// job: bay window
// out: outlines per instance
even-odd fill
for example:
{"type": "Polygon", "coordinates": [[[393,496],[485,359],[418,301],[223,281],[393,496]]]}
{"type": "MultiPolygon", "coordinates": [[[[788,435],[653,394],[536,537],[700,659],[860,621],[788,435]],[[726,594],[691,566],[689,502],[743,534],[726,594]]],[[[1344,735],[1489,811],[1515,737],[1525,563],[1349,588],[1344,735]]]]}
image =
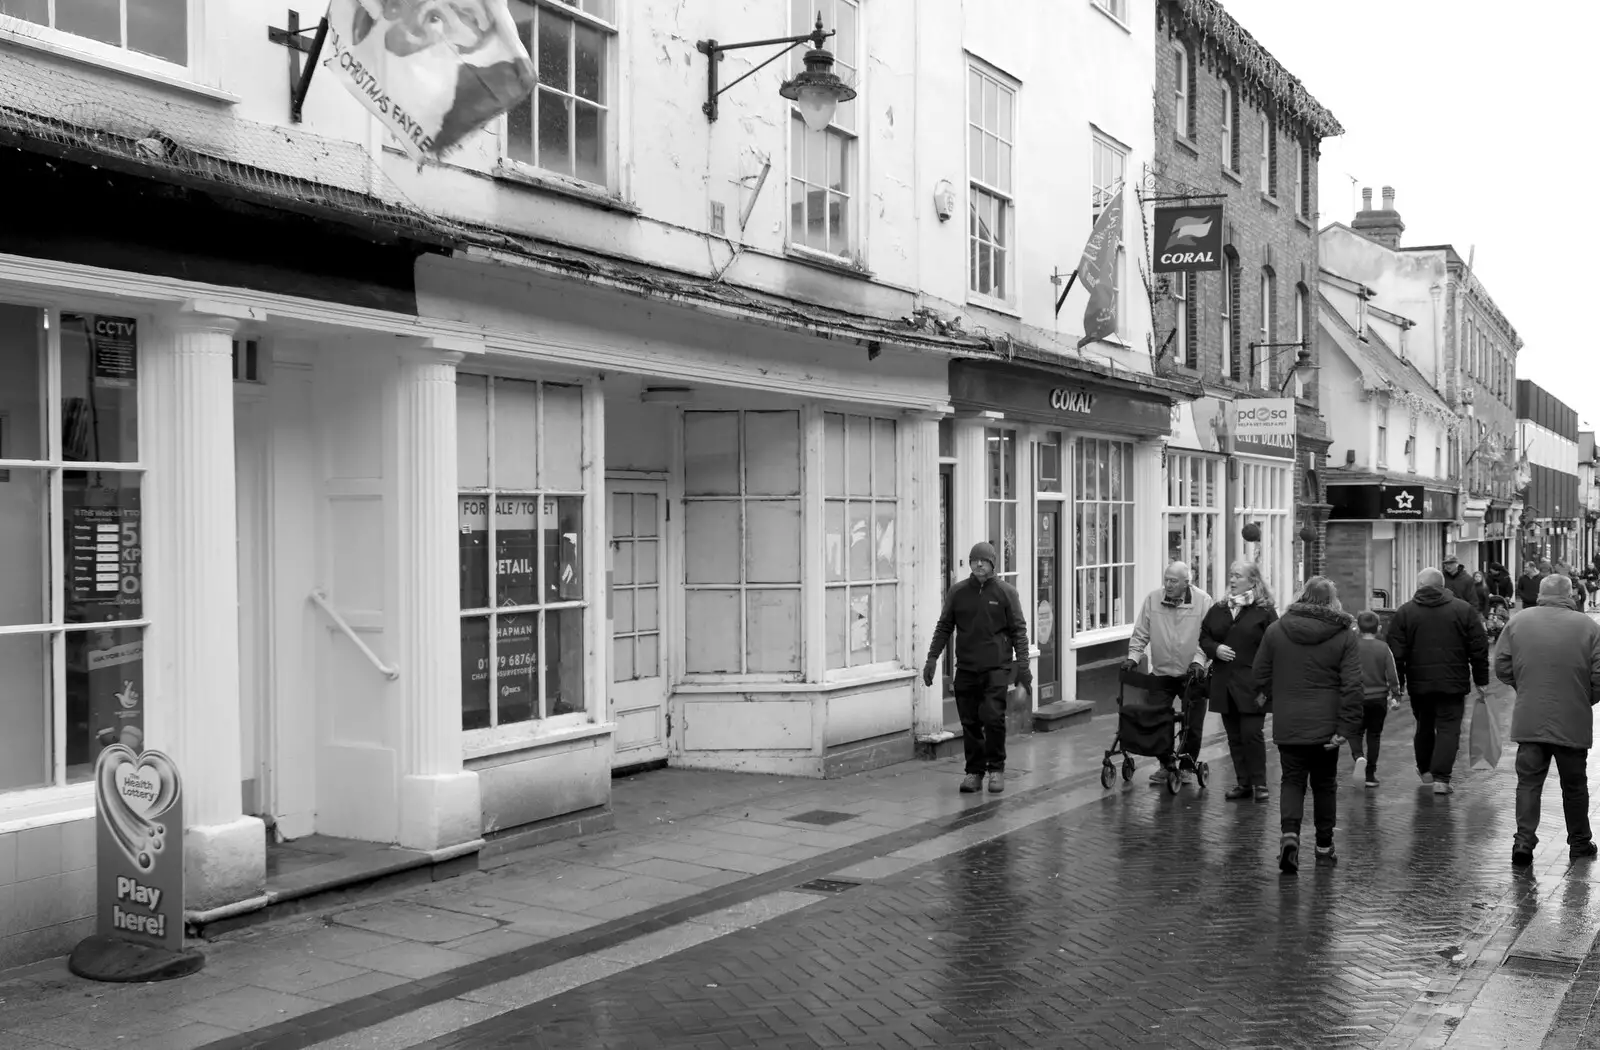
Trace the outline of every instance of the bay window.
{"type": "Polygon", "coordinates": [[[824,492],[825,594],[828,670],[898,660],[898,584],[896,423],[892,420],[828,413],[824,415],[824,492]]]}
{"type": "Polygon", "coordinates": [[[1133,442],[1078,436],[1074,442],[1073,522],[1074,528],[1074,631],[1078,633],[1131,624],[1134,610],[1134,515],[1133,442]]]}
{"type": "Polygon", "coordinates": [[[584,536],[588,510],[583,477],[583,391],[579,386],[462,374],[457,377],[459,559],[463,730],[479,730],[585,712],[585,623],[590,603],[584,589],[584,536]]]}
{"type": "Polygon", "coordinates": [[[140,424],[138,404],[140,322],[136,319],[0,305],[0,426],[0,628],[0,792],[88,781],[97,755],[109,743],[142,746],[144,700],[140,424]]]}

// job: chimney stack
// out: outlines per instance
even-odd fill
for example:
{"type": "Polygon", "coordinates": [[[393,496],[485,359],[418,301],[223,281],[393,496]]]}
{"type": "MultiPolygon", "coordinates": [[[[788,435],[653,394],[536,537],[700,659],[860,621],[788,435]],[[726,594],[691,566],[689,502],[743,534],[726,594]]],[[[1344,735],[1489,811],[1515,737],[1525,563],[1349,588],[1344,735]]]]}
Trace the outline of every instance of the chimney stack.
{"type": "Polygon", "coordinates": [[[1393,186],[1383,186],[1382,191],[1382,208],[1372,209],[1372,192],[1370,188],[1363,188],[1363,209],[1356,215],[1351,228],[1373,242],[1398,251],[1405,226],[1394,206],[1395,192],[1393,186]]]}

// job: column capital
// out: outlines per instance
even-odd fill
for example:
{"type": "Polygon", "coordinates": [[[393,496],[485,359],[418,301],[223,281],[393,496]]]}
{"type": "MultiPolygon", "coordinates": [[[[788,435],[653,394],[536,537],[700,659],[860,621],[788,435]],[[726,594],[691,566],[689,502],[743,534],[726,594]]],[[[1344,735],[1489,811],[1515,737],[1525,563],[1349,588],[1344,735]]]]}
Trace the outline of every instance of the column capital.
{"type": "Polygon", "coordinates": [[[485,339],[465,336],[433,335],[429,336],[405,336],[400,338],[400,356],[406,360],[458,364],[467,357],[481,356],[487,351],[485,339]]]}
{"type": "Polygon", "coordinates": [[[232,334],[245,324],[266,321],[266,311],[248,305],[224,300],[202,299],[191,299],[185,301],[164,319],[168,325],[177,330],[192,331],[205,331],[232,334]]]}

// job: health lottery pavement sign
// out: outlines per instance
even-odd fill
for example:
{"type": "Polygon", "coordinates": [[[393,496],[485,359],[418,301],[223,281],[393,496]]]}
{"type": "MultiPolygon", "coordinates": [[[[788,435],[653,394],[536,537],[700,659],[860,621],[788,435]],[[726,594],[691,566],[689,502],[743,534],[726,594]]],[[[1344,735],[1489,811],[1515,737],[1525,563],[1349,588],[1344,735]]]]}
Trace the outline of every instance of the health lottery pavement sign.
{"type": "Polygon", "coordinates": [[[82,977],[104,981],[153,981],[183,976],[202,968],[204,960],[199,951],[184,948],[183,885],[183,790],[177,767],[166,754],[153,750],[139,750],[120,742],[107,745],[99,754],[94,772],[97,825],[97,933],[78,944],[68,961],[72,971],[82,977]]]}

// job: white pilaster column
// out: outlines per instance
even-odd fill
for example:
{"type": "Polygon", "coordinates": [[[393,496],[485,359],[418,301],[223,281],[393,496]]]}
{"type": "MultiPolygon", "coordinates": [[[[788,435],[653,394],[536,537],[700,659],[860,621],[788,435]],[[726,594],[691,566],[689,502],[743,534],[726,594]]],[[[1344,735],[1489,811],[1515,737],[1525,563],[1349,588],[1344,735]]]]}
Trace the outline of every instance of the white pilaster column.
{"type": "Polygon", "coordinates": [[[918,738],[943,731],[942,679],[936,675],[933,687],[925,686],[920,675],[942,606],[940,571],[940,500],[939,415],[908,415],[903,424],[906,434],[906,468],[902,473],[907,480],[906,509],[908,519],[904,533],[908,541],[905,588],[909,593],[910,615],[910,640],[906,660],[919,672],[913,686],[913,730],[918,738]]]}
{"type": "Polygon", "coordinates": [[[260,895],[265,879],[265,836],[261,820],[242,815],[232,341],[238,322],[251,316],[248,308],[221,303],[191,302],[159,325],[154,339],[143,348],[144,392],[142,437],[148,470],[144,507],[146,612],[151,622],[146,641],[151,747],[167,751],[178,765],[185,786],[185,909],[198,912],[260,895]]]}
{"type": "Polygon", "coordinates": [[[481,807],[477,774],[463,769],[461,718],[458,552],[455,515],[457,450],[455,368],[461,354],[416,348],[401,354],[397,386],[397,482],[398,588],[397,629],[401,719],[400,845],[430,851],[477,840],[481,834],[481,807]]]}

